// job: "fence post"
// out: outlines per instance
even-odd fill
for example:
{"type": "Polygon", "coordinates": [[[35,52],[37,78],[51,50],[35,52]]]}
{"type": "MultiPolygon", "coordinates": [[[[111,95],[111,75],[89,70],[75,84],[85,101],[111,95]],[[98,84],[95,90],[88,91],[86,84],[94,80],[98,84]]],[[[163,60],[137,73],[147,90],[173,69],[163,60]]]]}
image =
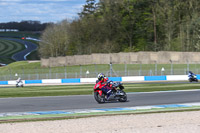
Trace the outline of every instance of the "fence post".
{"type": "Polygon", "coordinates": [[[49,79],[51,79],[51,67],[49,67],[49,79]]]}
{"type": "Polygon", "coordinates": [[[157,61],[155,61],[155,75],[157,75],[157,61]]]}
{"type": "Polygon", "coordinates": [[[65,80],[67,77],[67,69],[65,64],[65,80]]]}
{"type": "Polygon", "coordinates": [[[171,68],[171,75],[173,75],[173,63],[171,59],[170,58],[171,68]]]}
{"type": "Polygon", "coordinates": [[[188,73],[190,69],[189,66],[189,62],[187,60],[187,69],[188,73]]]}
{"type": "Polygon", "coordinates": [[[56,71],[56,79],[58,79],[58,73],[56,71]]]}
{"type": "Polygon", "coordinates": [[[125,76],[127,76],[127,66],[126,62],[124,62],[125,64],[125,76]]]}
{"type": "Polygon", "coordinates": [[[35,66],[35,72],[37,81],[39,79],[38,76],[37,66],[36,68],[35,66]]]}
{"type": "Polygon", "coordinates": [[[10,68],[8,68],[10,76],[10,81],[12,78],[12,76],[10,68]]]}
{"type": "Polygon", "coordinates": [[[80,65],[80,78],[82,78],[82,65],[80,65]]]}
{"type": "Polygon", "coordinates": [[[140,61],[140,72],[139,76],[143,75],[142,74],[142,63],[140,61]]]}
{"type": "Polygon", "coordinates": [[[152,70],[150,70],[149,73],[150,73],[149,76],[152,76],[152,70]]]}
{"type": "Polygon", "coordinates": [[[110,62],[110,77],[112,77],[112,62],[110,62]]]}
{"type": "Polygon", "coordinates": [[[196,63],[195,61],[195,73],[199,74],[197,72],[196,63]]]}

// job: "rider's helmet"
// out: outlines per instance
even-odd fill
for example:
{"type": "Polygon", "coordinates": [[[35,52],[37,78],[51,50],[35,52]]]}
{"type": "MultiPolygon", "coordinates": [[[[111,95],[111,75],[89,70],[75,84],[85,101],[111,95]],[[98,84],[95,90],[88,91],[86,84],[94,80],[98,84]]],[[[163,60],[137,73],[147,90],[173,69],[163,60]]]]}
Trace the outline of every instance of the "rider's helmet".
{"type": "Polygon", "coordinates": [[[191,70],[190,72],[189,70],[189,74],[192,74],[191,70]]]}
{"type": "Polygon", "coordinates": [[[99,73],[98,76],[98,80],[100,81],[104,79],[104,74],[103,73],[99,73]]]}

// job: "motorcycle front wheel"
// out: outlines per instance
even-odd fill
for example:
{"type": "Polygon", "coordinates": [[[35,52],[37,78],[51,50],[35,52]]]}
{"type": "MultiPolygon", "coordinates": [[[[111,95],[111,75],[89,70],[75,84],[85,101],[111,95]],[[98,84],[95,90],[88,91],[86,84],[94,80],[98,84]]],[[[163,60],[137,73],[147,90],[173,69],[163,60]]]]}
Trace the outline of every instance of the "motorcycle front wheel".
{"type": "Polygon", "coordinates": [[[104,95],[103,93],[101,97],[98,92],[94,92],[94,96],[95,100],[99,103],[105,103],[105,100],[104,95]]]}
{"type": "Polygon", "coordinates": [[[122,102],[126,102],[127,101],[127,97],[126,92],[125,93],[122,89],[120,93],[124,94],[121,96],[120,97],[119,101],[122,102]]]}

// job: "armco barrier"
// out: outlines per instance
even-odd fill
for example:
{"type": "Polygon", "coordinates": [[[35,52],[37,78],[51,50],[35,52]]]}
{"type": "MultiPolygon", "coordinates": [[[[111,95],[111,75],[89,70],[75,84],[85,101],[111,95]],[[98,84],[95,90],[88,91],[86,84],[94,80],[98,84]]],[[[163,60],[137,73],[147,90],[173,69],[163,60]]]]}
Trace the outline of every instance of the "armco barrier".
{"type": "Polygon", "coordinates": [[[155,81],[166,80],[166,76],[145,76],[144,79],[144,81],[155,81]]]}
{"type": "Polygon", "coordinates": [[[80,83],[95,83],[97,79],[98,78],[80,78],[80,83]]]}
{"type": "Polygon", "coordinates": [[[133,82],[136,81],[134,82],[141,81],[145,81],[144,78],[146,76],[132,76],[130,77],[122,77],[122,81],[128,82],[131,81],[129,82],[133,82]]]}
{"type": "Polygon", "coordinates": [[[25,84],[29,84],[42,83],[42,80],[25,80],[25,84]]]}
{"type": "Polygon", "coordinates": [[[109,80],[116,81],[120,81],[121,82],[122,81],[122,77],[108,77],[109,80]]]}
{"type": "MultiPolygon", "coordinates": [[[[188,75],[167,75],[166,77],[167,79],[165,80],[170,81],[185,80],[188,80],[188,75]]],[[[200,78],[200,77],[199,76],[199,78],[200,78]]]]}
{"type": "Polygon", "coordinates": [[[8,81],[0,81],[1,86],[2,85],[5,84],[8,84],[8,81]]]}
{"type": "MultiPolygon", "coordinates": [[[[109,80],[115,81],[130,82],[147,81],[175,81],[188,80],[188,76],[186,75],[167,75],[165,76],[138,76],[120,77],[109,77],[108,76],[109,80]]],[[[26,84],[51,84],[56,83],[54,84],[61,83],[95,83],[97,79],[98,78],[76,78],[74,79],[51,79],[33,80],[23,80],[23,83],[26,84]]],[[[16,84],[16,81],[12,80],[10,81],[0,81],[0,85],[12,85],[16,84]]],[[[200,75],[197,75],[197,78],[200,79],[200,75]]]]}
{"type": "Polygon", "coordinates": [[[81,83],[80,80],[81,79],[63,79],[62,78],[61,83],[81,83]]]}

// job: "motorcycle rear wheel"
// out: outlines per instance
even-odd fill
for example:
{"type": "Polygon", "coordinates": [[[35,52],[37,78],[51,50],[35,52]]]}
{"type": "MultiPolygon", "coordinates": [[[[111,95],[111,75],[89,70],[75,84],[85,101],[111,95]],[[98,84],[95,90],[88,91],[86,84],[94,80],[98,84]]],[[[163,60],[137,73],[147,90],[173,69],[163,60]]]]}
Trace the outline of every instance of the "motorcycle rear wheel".
{"type": "Polygon", "coordinates": [[[94,92],[94,97],[96,101],[100,104],[101,103],[105,103],[105,100],[104,95],[103,93],[101,97],[98,92],[94,92]]]}
{"type": "Polygon", "coordinates": [[[120,93],[123,93],[123,97],[122,95],[119,100],[121,102],[126,102],[127,101],[127,97],[126,92],[125,93],[122,89],[120,93]]]}

